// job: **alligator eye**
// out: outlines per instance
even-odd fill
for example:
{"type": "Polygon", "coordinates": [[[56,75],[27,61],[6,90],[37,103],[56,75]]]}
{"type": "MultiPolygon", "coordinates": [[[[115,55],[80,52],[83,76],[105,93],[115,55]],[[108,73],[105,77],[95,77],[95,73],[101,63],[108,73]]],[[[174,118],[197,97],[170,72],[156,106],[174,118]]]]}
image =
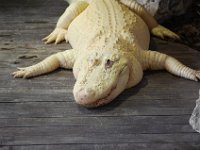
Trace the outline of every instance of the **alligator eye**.
{"type": "Polygon", "coordinates": [[[107,59],[105,65],[105,67],[106,69],[112,67],[112,66],[114,62],[109,59],[107,59]]]}

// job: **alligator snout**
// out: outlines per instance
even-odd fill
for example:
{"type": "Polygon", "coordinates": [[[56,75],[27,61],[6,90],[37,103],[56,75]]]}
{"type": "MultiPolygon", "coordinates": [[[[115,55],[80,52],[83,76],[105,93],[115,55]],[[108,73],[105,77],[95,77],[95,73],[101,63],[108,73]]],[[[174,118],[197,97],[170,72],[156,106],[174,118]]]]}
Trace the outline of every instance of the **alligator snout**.
{"type": "Polygon", "coordinates": [[[92,103],[95,96],[95,91],[93,89],[89,88],[81,88],[80,90],[75,93],[74,94],[75,99],[78,104],[83,105],[88,105],[88,104],[92,103]]]}

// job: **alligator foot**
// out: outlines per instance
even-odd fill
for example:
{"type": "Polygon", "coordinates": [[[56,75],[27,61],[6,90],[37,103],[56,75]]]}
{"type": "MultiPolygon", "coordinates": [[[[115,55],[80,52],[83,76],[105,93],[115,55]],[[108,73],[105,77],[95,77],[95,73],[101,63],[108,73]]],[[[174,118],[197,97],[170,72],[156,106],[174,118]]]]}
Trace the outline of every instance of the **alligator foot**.
{"type": "Polygon", "coordinates": [[[154,35],[163,39],[166,37],[174,39],[180,39],[180,37],[176,34],[168,29],[160,25],[156,26],[156,27],[152,29],[151,33],[154,35]]]}
{"type": "Polygon", "coordinates": [[[67,32],[67,30],[62,28],[55,28],[53,32],[51,34],[41,40],[45,41],[45,44],[47,44],[55,42],[55,44],[57,44],[65,40],[65,35],[67,32]]]}
{"type": "Polygon", "coordinates": [[[16,78],[28,78],[32,76],[31,70],[30,67],[27,67],[23,68],[18,68],[18,70],[12,73],[13,77],[16,78]]]}

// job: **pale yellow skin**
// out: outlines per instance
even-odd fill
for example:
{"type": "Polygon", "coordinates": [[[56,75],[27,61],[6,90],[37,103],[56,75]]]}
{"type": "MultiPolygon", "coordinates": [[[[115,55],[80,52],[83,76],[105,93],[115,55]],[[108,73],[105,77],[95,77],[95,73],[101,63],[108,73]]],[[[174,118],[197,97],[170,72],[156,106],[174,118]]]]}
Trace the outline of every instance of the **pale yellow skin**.
{"type": "Polygon", "coordinates": [[[47,43],[55,42],[56,44],[64,40],[69,41],[73,49],[62,52],[52,55],[36,65],[24,68],[19,68],[19,70],[13,73],[13,77],[22,77],[27,78],[51,72],[59,67],[66,68],[73,68],[74,75],[77,81],[76,81],[73,92],[74,94],[75,100],[78,104],[90,107],[97,107],[108,103],[120,94],[123,90],[134,86],[140,82],[143,76],[143,71],[147,69],[157,70],[160,69],[165,69],[171,73],[178,76],[197,81],[200,79],[200,72],[185,66],[174,58],[158,52],[148,50],[150,38],[149,31],[154,35],[162,38],[166,37],[175,38],[175,39],[179,38],[176,34],[157,23],[157,22],[144,8],[134,1],[126,0],[116,1],[118,0],[84,0],[80,1],[76,1],[70,5],[59,19],[55,29],[50,35],[43,39],[47,43]]]}

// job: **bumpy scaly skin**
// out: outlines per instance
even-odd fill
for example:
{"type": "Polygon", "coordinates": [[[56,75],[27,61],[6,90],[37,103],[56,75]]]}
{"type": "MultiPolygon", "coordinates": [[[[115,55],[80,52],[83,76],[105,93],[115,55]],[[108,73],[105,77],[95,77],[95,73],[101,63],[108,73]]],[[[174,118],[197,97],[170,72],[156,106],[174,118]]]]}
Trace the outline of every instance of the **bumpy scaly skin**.
{"type": "Polygon", "coordinates": [[[122,0],[118,1],[114,0],[83,0],[71,4],[60,18],[54,31],[44,39],[48,43],[54,42],[58,43],[65,39],[72,45],[73,49],[55,54],[47,58],[38,64],[25,68],[19,68],[19,70],[13,73],[13,77],[22,77],[27,78],[47,73],[52,71],[59,67],[68,68],[73,68],[73,71],[76,81],[73,92],[75,99],[78,104],[90,107],[97,107],[108,103],[120,94],[123,90],[134,86],[140,82],[143,76],[143,71],[149,69],[155,70],[164,69],[175,75],[197,81],[200,77],[200,72],[185,66],[174,58],[158,52],[148,50],[149,44],[149,29],[152,34],[162,38],[167,37],[178,39],[178,37],[175,33],[158,24],[152,16],[148,14],[145,9],[134,1],[126,0],[122,0]]]}
{"type": "Polygon", "coordinates": [[[156,20],[144,9],[144,7],[139,4],[135,1],[131,0],[120,0],[120,2],[127,6],[142,18],[148,26],[150,31],[151,31],[152,34],[161,38],[164,39],[164,37],[168,37],[176,39],[179,39],[179,36],[174,33],[166,28],[158,24],[156,20]]]}

